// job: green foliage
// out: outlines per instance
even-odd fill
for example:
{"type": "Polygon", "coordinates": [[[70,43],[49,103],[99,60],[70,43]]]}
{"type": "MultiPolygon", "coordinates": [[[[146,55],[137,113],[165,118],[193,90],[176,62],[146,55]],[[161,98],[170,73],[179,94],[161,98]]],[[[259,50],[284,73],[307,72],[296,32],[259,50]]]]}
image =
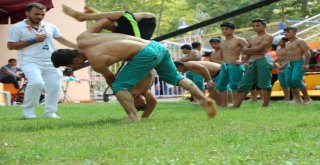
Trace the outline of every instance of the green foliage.
{"type": "Polygon", "coordinates": [[[319,110],[320,102],[315,101],[309,105],[295,105],[280,101],[272,101],[269,108],[262,108],[260,102],[245,102],[239,110],[229,109],[220,109],[217,117],[213,119],[208,119],[200,107],[192,105],[186,101],[160,102],[150,118],[137,123],[123,123],[125,113],[118,103],[110,103],[59,105],[59,114],[63,119],[54,120],[41,118],[43,106],[38,108],[39,119],[31,120],[22,120],[21,115],[21,107],[0,107],[0,164],[112,164],[240,164],[320,164],[320,145],[319,141],[320,133],[320,115],[319,110]]]}
{"type": "MultiPolygon", "coordinates": [[[[129,10],[133,12],[151,12],[157,15],[158,21],[161,15],[161,19],[158,23],[160,31],[156,31],[154,35],[162,35],[177,30],[179,25],[179,21],[183,19],[189,25],[190,25],[227,13],[234,10],[259,2],[259,0],[239,0],[235,1],[227,0],[129,0],[87,0],[86,3],[91,6],[99,10],[104,11],[129,10]]],[[[263,18],[269,22],[277,22],[281,21],[281,14],[283,14],[285,19],[303,20],[316,14],[320,13],[320,9],[319,0],[283,0],[279,2],[229,19],[223,21],[230,21],[235,23],[238,28],[249,27],[251,26],[251,20],[255,18],[263,18]],[[282,13],[282,7],[284,8],[284,12],[282,13]]],[[[209,33],[213,33],[219,30],[219,23],[218,23],[202,28],[204,34],[209,33]]]]}

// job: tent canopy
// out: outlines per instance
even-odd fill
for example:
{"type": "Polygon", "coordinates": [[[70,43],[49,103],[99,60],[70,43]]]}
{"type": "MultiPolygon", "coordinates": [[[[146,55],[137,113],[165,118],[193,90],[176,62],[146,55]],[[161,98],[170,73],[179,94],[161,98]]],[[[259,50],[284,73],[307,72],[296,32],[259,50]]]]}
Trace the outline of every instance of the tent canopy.
{"type": "Polygon", "coordinates": [[[52,0],[22,0],[24,1],[18,0],[1,0],[0,3],[0,24],[8,24],[10,19],[11,24],[17,23],[18,22],[26,18],[25,12],[25,8],[29,3],[36,2],[40,3],[46,6],[48,10],[52,8],[53,8],[52,0]]]}

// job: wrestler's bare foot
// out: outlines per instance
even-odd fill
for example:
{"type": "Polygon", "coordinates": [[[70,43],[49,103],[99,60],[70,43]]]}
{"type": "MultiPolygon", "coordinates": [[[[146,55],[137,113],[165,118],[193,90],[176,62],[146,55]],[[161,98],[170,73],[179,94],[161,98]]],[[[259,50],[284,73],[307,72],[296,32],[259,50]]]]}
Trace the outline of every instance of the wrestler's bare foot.
{"type": "Polygon", "coordinates": [[[82,13],[72,9],[72,8],[69,7],[63,4],[62,3],[63,12],[68,15],[72,17],[81,22],[84,21],[85,21],[85,20],[82,15],[82,13]]]}
{"type": "Polygon", "coordinates": [[[216,116],[217,112],[217,107],[215,103],[211,98],[208,98],[204,101],[203,106],[205,110],[206,110],[209,117],[212,118],[216,116]]]}
{"type": "Polygon", "coordinates": [[[129,114],[127,118],[127,122],[135,122],[140,121],[139,117],[135,114],[129,114]]]}
{"type": "Polygon", "coordinates": [[[310,104],[312,101],[312,99],[310,98],[306,99],[303,101],[303,104],[310,104]]]}
{"type": "Polygon", "coordinates": [[[84,10],[85,13],[99,13],[97,10],[87,5],[85,5],[84,10]]]}

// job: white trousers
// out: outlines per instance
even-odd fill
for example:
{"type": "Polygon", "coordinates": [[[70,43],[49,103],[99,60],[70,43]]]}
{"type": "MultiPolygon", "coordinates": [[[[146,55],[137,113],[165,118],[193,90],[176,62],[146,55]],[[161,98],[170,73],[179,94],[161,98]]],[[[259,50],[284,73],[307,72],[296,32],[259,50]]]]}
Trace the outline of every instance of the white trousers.
{"type": "Polygon", "coordinates": [[[35,106],[38,105],[40,96],[43,89],[45,90],[45,112],[54,113],[56,112],[61,91],[61,86],[62,70],[55,68],[50,63],[32,62],[24,63],[20,66],[27,79],[27,85],[26,90],[24,94],[23,109],[25,111],[34,111],[35,106]]]}

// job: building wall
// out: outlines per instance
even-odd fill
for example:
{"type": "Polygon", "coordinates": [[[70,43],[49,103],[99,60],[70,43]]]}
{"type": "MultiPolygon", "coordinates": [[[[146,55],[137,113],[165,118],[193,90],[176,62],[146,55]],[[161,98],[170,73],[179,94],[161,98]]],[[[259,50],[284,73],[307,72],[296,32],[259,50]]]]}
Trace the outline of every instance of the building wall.
{"type": "MultiPolygon", "coordinates": [[[[58,27],[65,38],[71,41],[76,42],[76,37],[82,32],[86,30],[86,26],[85,22],[79,22],[63,13],[62,10],[61,4],[65,4],[77,10],[82,10],[85,4],[85,0],[53,0],[54,6],[51,10],[47,12],[44,21],[54,24],[58,27]]],[[[67,93],[70,99],[75,101],[84,100],[90,100],[90,90],[88,81],[81,81],[79,82],[69,82],[67,90],[67,93]]],[[[6,46],[8,32],[11,26],[12,25],[0,25],[0,66],[7,64],[7,60],[10,58],[17,58],[17,51],[12,50],[8,50],[6,46]]],[[[75,72],[75,76],[80,79],[85,80],[89,80],[88,68],[85,68],[75,72]]],[[[67,48],[56,41],[56,49],[63,48],[67,48]]],[[[63,81],[64,87],[66,86],[66,82],[63,81]]],[[[61,98],[65,97],[62,93],[61,98]]]]}

